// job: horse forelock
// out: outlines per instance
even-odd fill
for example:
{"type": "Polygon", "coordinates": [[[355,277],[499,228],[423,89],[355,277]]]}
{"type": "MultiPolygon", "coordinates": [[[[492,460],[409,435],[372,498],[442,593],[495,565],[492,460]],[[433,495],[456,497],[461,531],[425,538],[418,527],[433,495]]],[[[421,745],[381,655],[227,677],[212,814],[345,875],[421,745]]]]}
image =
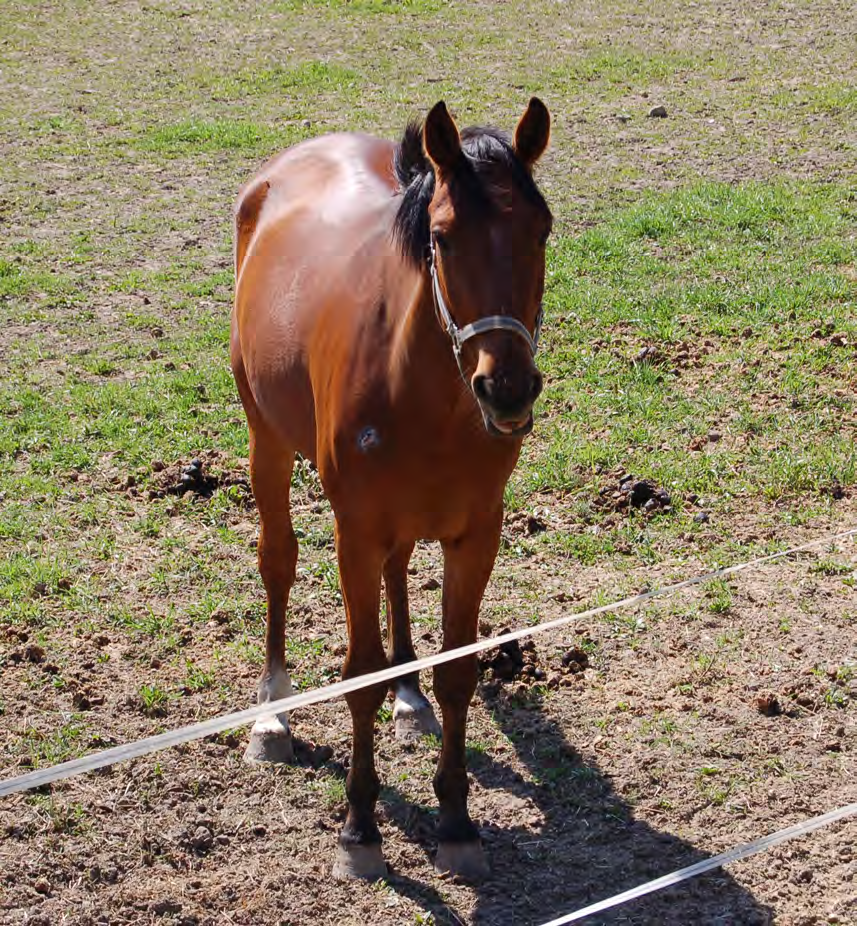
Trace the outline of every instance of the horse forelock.
{"type": "MultiPolygon", "coordinates": [[[[450,183],[456,193],[487,213],[495,209],[507,211],[502,201],[506,199],[514,186],[529,199],[542,205],[547,209],[547,205],[531,174],[517,156],[507,134],[491,127],[468,127],[461,134],[463,158],[450,183]]],[[[428,208],[434,194],[435,176],[433,167],[424,150],[422,124],[413,120],[408,125],[395,152],[394,167],[402,198],[395,218],[393,233],[404,257],[419,266],[426,260],[430,242],[430,226],[428,208]]]]}

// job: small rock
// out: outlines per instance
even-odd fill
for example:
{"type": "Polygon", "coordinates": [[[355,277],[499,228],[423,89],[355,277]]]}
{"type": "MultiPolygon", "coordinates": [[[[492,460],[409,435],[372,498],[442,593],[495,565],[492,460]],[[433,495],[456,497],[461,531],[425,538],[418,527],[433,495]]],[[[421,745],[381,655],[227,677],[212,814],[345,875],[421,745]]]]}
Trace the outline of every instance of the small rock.
{"type": "Polygon", "coordinates": [[[433,591],[437,590],[441,588],[441,584],[437,579],[433,578],[429,578],[420,585],[420,589],[423,591],[433,591]]]}
{"type": "Polygon", "coordinates": [[[44,877],[40,877],[35,882],[33,886],[37,893],[44,895],[50,894],[51,890],[51,886],[48,880],[44,877]]]}
{"type": "Polygon", "coordinates": [[[662,105],[654,106],[648,113],[649,118],[666,118],[668,114],[666,107],[662,105]]]}
{"type": "Polygon", "coordinates": [[[656,492],[656,488],[652,483],[645,480],[640,480],[632,486],[630,499],[631,505],[638,508],[642,507],[650,500],[654,498],[656,492]]]}
{"type": "Polygon", "coordinates": [[[190,844],[196,851],[203,852],[208,851],[213,846],[213,835],[210,829],[204,826],[198,826],[194,832],[190,840],[190,844]]]}
{"type": "Polygon", "coordinates": [[[505,653],[501,653],[493,660],[493,668],[495,677],[504,680],[512,680],[515,676],[518,669],[511,657],[505,653]]]}
{"type": "Polygon", "coordinates": [[[695,523],[700,524],[707,523],[710,521],[710,517],[708,513],[703,511],[696,514],[693,519],[695,523]]]}
{"type": "Polygon", "coordinates": [[[722,439],[722,435],[720,432],[712,430],[713,431],[708,432],[707,438],[710,443],[714,443],[718,442],[722,439]]]}
{"type": "Polygon", "coordinates": [[[589,667],[589,658],[587,653],[581,647],[573,647],[564,653],[561,660],[563,665],[574,672],[580,672],[589,667]]]}
{"type": "Polygon", "coordinates": [[[527,516],[526,527],[527,533],[531,535],[547,530],[547,525],[544,520],[533,515],[527,516]]]}
{"type": "Polygon", "coordinates": [[[658,357],[660,352],[658,350],[656,346],[648,345],[641,349],[635,357],[633,361],[634,365],[646,362],[651,363],[658,357]]]}
{"type": "Polygon", "coordinates": [[[302,127],[305,128],[309,128],[313,125],[310,119],[303,119],[301,123],[302,127]]]}
{"type": "Polygon", "coordinates": [[[45,659],[45,652],[43,648],[35,644],[29,644],[24,650],[24,658],[31,663],[42,663],[45,659]]]}
{"type": "Polygon", "coordinates": [[[72,704],[74,709],[78,711],[87,711],[91,709],[91,702],[85,693],[81,692],[74,692],[72,699],[72,704]]]}
{"type": "Polygon", "coordinates": [[[781,713],[782,709],[776,694],[769,692],[761,692],[754,697],[754,707],[760,713],[766,716],[775,716],[781,713]]]}

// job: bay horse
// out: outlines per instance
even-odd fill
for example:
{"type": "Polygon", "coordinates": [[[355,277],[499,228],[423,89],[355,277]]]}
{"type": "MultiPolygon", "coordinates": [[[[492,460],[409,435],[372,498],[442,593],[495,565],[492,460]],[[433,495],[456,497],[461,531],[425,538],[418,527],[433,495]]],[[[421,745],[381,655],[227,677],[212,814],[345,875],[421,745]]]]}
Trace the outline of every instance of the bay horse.
{"type": "MultiPolygon", "coordinates": [[[[534,361],[545,276],[545,248],[553,217],[531,174],[549,141],[550,116],[542,101],[531,99],[511,138],[494,129],[459,129],[442,101],[433,106],[422,126],[411,122],[399,144],[357,134],[332,134],[301,143],[274,157],[242,191],[235,210],[236,287],[231,334],[231,364],[249,426],[250,475],[260,518],[258,564],[267,595],[266,654],[257,694],[260,704],[292,693],[285,655],[285,616],[299,553],[289,507],[290,478],[297,452],[314,463],[335,516],[335,544],[349,640],[342,676],[348,678],[415,659],[408,614],[407,567],[417,539],[441,541],[444,560],[442,624],[444,650],[475,641],[480,603],[499,548],[505,485],[515,465],[543,382],[534,361]],[[383,646],[379,615],[382,577],[386,596],[387,650],[383,646]]],[[[470,879],[488,871],[478,832],[467,811],[466,716],[477,682],[477,659],[470,657],[434,668],[433,689],[442,713],[442,748],[433,786],[439,801],[437,868],[470,879]]],[[[374,724],[388,686],[378,685],[346,695],[353,726],[352,757],[346,783],[348,809],[333,870],[336,877],[378,878],[387,873],[374,812],[380,786],[374,763],[374,724]]],[[[415,673],[394,683],[394,721],[400,740],[441,731],[415,673]]],[[[294,756],[288,718],[283,714],[256,721],[246,755],[249,761],[289,761],[294,756]]]]}

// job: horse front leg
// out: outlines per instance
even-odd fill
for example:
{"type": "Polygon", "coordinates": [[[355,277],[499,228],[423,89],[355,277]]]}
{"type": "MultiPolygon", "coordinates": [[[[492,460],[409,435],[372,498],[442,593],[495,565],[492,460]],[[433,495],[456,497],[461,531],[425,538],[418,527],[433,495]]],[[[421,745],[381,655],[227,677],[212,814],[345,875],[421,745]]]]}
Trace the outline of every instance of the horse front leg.
{"type": "MultiPolygon", "coordinates": [[[[488,869],[478,830],[468,814],[467,801],[469,788],[465,759],[467,713],[477,684],[477,658],[469,656],[434,667],[434,690],[442,711],[442,750],[434,782],[434,789],[439,801],[438,849],[434,866],[440,871],[453,873],[474,880],[487,875],[488,869]]],[[[445,564],[443,594],[443,651],[474,642],[476,638],[479,608],[498,551],[502,521],[502,508],[482,520],[456,541],[443,544],[445,564]]]]}
{"type": "MultiPolygon", "coordinates": [[[[377,879],[385,876],[387,872],[381,848],[381,835],[375,819],[375,808],[380,791],[380,783],[374,762],[374,727],[377,713],[386,696],[387,685],[382,683],[347,694],[346,698],[352,717],[353,737],[351,762],[346,781],[348,809],[345,825],[340,835],[334,876],[341,879],[352,878],[377,879]]],[[[356,528],[344,529],[336,523],[336,542],[342,592],[346,611],[349,642],[343,672],[345,679],[379,670],[386,666],[379,619],[381,573],[385,555],[356,528]]]]}

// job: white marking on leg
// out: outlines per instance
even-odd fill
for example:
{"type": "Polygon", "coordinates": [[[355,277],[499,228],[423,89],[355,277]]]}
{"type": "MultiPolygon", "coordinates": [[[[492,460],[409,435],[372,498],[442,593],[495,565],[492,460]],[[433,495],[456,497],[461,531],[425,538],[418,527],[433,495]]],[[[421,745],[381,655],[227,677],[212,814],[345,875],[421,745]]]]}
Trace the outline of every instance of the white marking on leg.
{"type": "MultiPolygon", "coordinates": [[[[257,699],[259,704],[275,701],[292,695],[293,689],[288,669],[283,668],[275,670],[260,681],[257,699]]],[[[255,722],[251,732],[262,734],[286,736],[290,734],[289,717],[288,712],[284,712],[260,718],[255,722]]]]}
{"type": "Polygon", "coordinates": [[[431,710],[431,706],[427,698],[416,688],[400,686],[396,690],[393,714],[394,719],[418,713],[427,709],[431,710]]]}

